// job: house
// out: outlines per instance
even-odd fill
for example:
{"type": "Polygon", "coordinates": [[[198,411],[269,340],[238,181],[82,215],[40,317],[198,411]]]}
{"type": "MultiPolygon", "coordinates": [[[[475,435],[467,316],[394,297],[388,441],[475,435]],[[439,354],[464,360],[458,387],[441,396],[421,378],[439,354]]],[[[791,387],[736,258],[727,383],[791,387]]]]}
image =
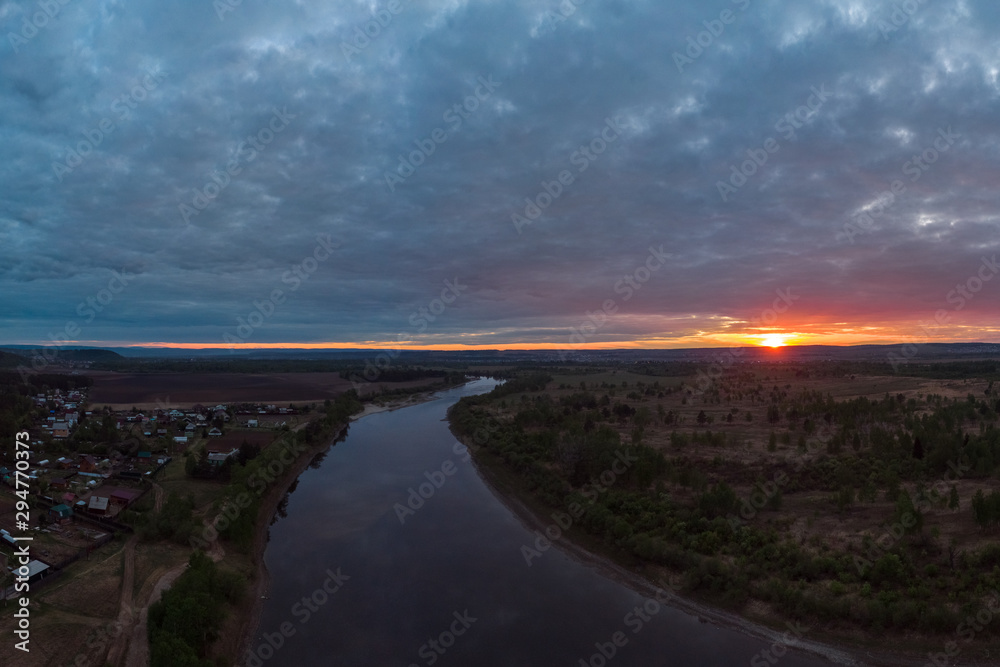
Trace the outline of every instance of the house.
{"type": "Polygon", "coordinates": [[[54,422],[52,428],[52,434],[54,438],[67,438],[69,435],[69,427],[66,422],[54,422]]]}
{"type": "Polygon", "coordinates": [[[109,502],[109,497],[100,497],[95,495],[90,498],[88,505],[88,511],[89,511],[95,514],[103,515],[107,513],[109,502]]]}
{"type": "Polygon", "coordinates": [[[258,425],[258,420],[256,419],[248,419],[247,422],[247,427],[257,427],[258,425]]]}
{"type": "Polygon", "coordinates": [[[230,418],[227,412],[223,409],[217,408],[213,414],[213,419],[221,419],[224,421],[229,421],[230,418]]]}
{"type": "Polygon", "coordinates": [[[72,412],[65,412],[64,419],[70,428],[71,427],[77,424],[79,419],[79,413],[74,411],[72,412]]]}
{"type": "Polygon", "coordinates": [[[71,492],[67,492],[62,495],[61,498],[62,503],[69,506],[73,505],[76,500],[76,495],[71,492]]]}
{"type": "Polygon", "coordinates": [[[110,501],[117,505],[127,506],[133,502],[137,498],[141,495],[138,491],[134,491],[122,489],[114,490],[110,495],[110,501]]]}
{"type": "Polygon", "coordinates": [[[84,455],[80,459],[79,466],[80,472],[95,473],[97,469],[97,463],[93,456],[89,455],[84,455]]]}
{"type": "MultiPolygon", "coordinates": [[[[27,580],[29,584],[34,582],[44,577],[47,573],[49,566],[41,561],[37,560],[31,560],[27,566],[27,580]]],[[[22,576],[22,573],[19,569],[18,576],[22,576]]],[[[10,572],[14,572],[12,568],[10,572]]]]}
{"type": "Polygon", "coordinates": [[[50,508],[48,515],[51,520],[58,523],[68,523],[72,518],[73,513],[72,509],[65,504],[59,504],[50,508]]]}
{"type": "Polygon", "coordinates": [[[208,455],[208,461],[210,465],[221,465],[232,455],[224,452],[209,452],[208,455]]]}
{"type": "Polygon", "coordinates": [[[52,489],[64,489],[68,488],[68,479],[61,477],[53,477],[49,480],[49,484],[52,489]]]}
{"type": "Polygon", "coordinates": [[[187,444],[188,442],[188,437],[186,436],[175,436],[173,439],[176,444],[187,444]]]}
{"type": "Polygon", "coordinates": [[[227,443],[227,439],[210,441],[205,445],[208,456],[209,462],[216,465],[220,465],[227,459],[235,455],[239,452],[239,448],[233,445],[231,441],[227,443]]]}
{"type": "Polygon", "coordinates": [[[211,437],[218,437],[222,435],[222,433],[220,429],[216,428],[213,427],[207,434],[211,437]]]}
{"type": "Polygon", "coordinates": [[[187,435],[191,435],[195,432],[196,428],[194,424],[189,422],[186,426],[184,430],[187,435]]]}

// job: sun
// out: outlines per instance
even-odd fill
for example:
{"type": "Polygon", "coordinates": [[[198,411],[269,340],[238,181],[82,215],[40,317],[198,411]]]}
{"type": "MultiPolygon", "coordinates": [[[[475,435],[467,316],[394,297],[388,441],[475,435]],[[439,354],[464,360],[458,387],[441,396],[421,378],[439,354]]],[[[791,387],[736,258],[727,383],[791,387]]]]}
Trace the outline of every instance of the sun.
{"type": "Polygon", "coordinates": [[[768,334],[763,334],[756,337],[760,339],[760,345],[775,348],[785,346],[788,340],[793,337],[792,334],[772,333],[768,334]]]}

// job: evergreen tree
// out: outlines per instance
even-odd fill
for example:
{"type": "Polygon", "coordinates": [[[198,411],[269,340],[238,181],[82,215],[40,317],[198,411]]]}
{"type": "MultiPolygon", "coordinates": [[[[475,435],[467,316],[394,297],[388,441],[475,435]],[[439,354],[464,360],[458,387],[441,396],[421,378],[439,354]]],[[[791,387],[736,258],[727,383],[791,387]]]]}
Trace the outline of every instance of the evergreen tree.
{"type": "Polygon", "coordinates": [[[982,490],[981,489],[976,491],[972,499],[972,507],[974,519],[979,526],[981,530],[985,529],[989,522],[989,516],[987,502],[982,490]]]}
{"type": "Polygon", "coordinates": [[[949,500],[948,504],[949,508],[956,511],[960,509],[960,504],[958,492],[956,486],[952,484],[950,489],[949,500]]]}

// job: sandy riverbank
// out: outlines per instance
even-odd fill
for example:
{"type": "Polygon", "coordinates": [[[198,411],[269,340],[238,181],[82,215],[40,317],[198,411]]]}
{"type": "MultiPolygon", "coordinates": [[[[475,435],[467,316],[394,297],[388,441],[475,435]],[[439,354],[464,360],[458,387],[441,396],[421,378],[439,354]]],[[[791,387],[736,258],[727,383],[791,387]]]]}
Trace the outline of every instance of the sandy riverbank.
{"type": "Polygon", "coordinates": [[[436,391],[412,395],[401,399],[386,402],[380,405],[373,403],[366,404],[363,411],[351,416],[350,420],[353,422],[363,418],[369,415],[388,411],[392,411],[430,401],[435,399],[436,391]]]}

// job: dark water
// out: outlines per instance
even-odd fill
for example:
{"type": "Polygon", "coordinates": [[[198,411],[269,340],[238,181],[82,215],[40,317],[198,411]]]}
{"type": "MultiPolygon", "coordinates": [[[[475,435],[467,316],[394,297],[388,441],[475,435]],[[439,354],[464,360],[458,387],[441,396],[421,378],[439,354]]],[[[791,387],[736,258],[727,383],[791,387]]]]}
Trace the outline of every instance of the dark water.
{"type": "Polygon", "coordinates": [[[289,666],[361,666],[522,667],[756,665],[819,666],[829,662],[797,653],[763,656],[771,643],[719,628],[677,610],[658,605],[552,548],[527,565],[520,549],[536,538],[486,487],[448,429],[444,412],[462,396],[486,392],[496,383],[482,379],[443,394],[432,402],[367,417],[351,425],[347,438],[332,448],[319,466],[302,474],[284,512],[272,527],[265,560],[273,582],[248,665],[289,666]],[[393,505],[406,506],[409,490],[423,484],[428,500],[401,524],[393,505]],[[431,494],[426,474],[444,470],[432,480],[443,484],[431,494]],[[644,618],[633,611],[647,602],[644,618]]]}

